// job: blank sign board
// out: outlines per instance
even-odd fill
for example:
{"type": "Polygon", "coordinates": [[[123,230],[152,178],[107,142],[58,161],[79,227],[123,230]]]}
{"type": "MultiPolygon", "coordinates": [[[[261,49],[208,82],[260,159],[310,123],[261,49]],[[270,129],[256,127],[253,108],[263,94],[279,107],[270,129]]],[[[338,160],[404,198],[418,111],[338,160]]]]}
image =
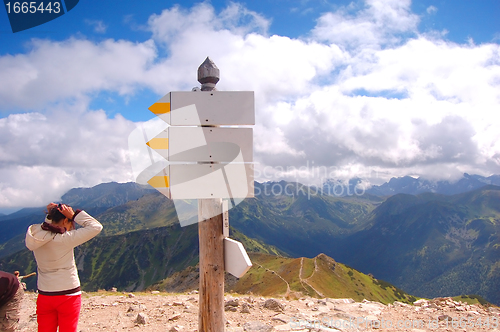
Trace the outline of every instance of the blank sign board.
{"type": "Polygon", "coordinates": [[[249,163],[253,161],[253,128],[230,128],[208,127],[175,127],[171,126],[149,141],[147,144],[166,159],[175,162],[233,162],[241,152],[242,162],[249,163]]]}
{"type": "Polygon", "coordinates": [[[254,197],[253,169],[251,164],[235,163],[230,163],[226,164],[173,164],[169,165],[147,182],[167,197],[171,199],[199,199],[222,198],[239,198],[254,197]]]}
{"type": "Polygon", "coordinates": [[[233,275],[238,278],[240,278],[251,268],[252,264],[242,244],[239,242],[229,238],[224,238],[224,257],[225,271],[233,275]]]}
{"type": "Polygon", "coordinates": [[[255,116],[254,91],[197,91],[185,92],[181,91],[179,92],[170,92],[159,100],[149,108],[153,113],[172,126],[189,126],[212,125],[255,125],[255,116]]]}

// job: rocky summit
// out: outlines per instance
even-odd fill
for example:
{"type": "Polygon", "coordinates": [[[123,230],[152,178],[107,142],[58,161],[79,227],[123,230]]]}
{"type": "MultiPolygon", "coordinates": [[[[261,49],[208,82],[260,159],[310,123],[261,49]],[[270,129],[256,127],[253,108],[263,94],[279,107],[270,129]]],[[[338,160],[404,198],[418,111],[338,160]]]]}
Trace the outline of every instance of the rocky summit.
{"type": "MultiPolygon", "coordinates": [[[[225,331],[242,332],[299,331],[303,332],[340,331],[409,331],[413,332],[434,331],[500,331],[500,308],[493,306],[484,306],[480,304],[470,304],[450,298],[420,299],[411,304],[396,302],[387,305],[377,302],[364,300],[357,302],[349,298],[318,298],[307,297],[291,300],[283,298],[270,298],[247,295],[225,294],[225,331]]],[[[122,293],[114,292],[83,293],[82,298],[82,308],[78,331],[133,331],[150,332],[165,331],[169,332],[198,331],[198,295],[196,291],[180,294],[166,293],[155,291],[148,293],[122,293]]],[[[37,331],[36,316],[36,293],[26,292],[23,302],[20,331],[32,332],[37,331]]]]}

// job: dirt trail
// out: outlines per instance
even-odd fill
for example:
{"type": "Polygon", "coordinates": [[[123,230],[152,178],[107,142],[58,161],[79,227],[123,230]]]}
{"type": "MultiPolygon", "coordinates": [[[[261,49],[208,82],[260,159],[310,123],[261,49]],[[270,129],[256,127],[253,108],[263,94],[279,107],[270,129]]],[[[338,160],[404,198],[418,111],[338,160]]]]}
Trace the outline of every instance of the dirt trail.
{"type": "Polygon", "coordinates": [[[291,290],[290,291],[290,286],[289,284],[280,274],[273,270],[266,268],[265,268],[261,265],[257,263],[253,263],[259,266],[261,268],[263,268],[267,271],[265,272],[270,272],[274,274],[280,278],[280,279],[286,283],[287,288],[286,292],[284,296],[286,299],[289,295],[291,290]]]}
{"type": "Polygon", "coordinates": [[[318,272],[317,257],[314,258],[314,265],[315,267],[312,274],[308,277],[304,279],[302,277],[303,263],[304,259],[302,256],[301,261],[299,273],[299,279],[301,283],[305,290],[304,284],[305,284],[310,287],[313,291],[317,293],[317,294],[320,298],[324,298],[324,295],[319,291],[312,286],[308,281],[314,274],[316,272],[318,272]]]}

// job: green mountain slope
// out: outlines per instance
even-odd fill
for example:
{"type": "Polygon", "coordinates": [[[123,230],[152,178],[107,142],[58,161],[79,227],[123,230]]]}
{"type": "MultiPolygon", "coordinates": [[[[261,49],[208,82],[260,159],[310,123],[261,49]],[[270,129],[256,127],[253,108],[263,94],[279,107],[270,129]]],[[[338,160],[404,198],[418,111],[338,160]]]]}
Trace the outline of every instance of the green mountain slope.
{"type": "Polygon", "coordinates": [[[111,207],[118,206],[138,199],[146,194],[150,194],[157,191],[149,186],[143,186],[133,182],[125,183],[119,183],[111,182],[97,185],[91,188],[75,188],[70,190],[60,198],[63,203],[90,211],[95,214],[97,214],[111,207]]]}
{"type": "Polygon", "coordinates": [[[43,220],[45,215],[42,208],[37,209],[29,209],[30,213],[24,214],[27,211],[22,211],[19,216],[6,216],[6,220],[0,220],[0,227],[2,230],[0,233],[0,258],[25,248],[24,239],[27,228],[32,224],[37,223],[41,223],[43,220]]]}
{"type": "MultiPolygon", "coordinates": [[[[72,189],[62,196],[62,202],[75,208],[83,209],[99,219],[104,218],[105,230],[103,235],[122,234],[126,232],[170,225],[176,222],[175,212],[172,202],[167,200],[155,190],[135,183],[112,183],[99,184],[91,188],[78,188],[72,189]],[[143,198],[139,204],[144,208],[135,208],[141,210],[135,215],[133,209],[124,215],[120,215],[121,208],[111,212],[107,210],[126,204],[135,202],[147,194],[150,198],[143,198]],[[174,218],[171,213],[164,213],[165,209],[173,211],[174,218]],[[151,214],[157,215],[150,219],[151,214]],[[159,214],[163,214],[160,219],[159,214]]],[[[24,249],[24,235],[29,225],[42,222],[45,216],[45,207],[26,208],[10,215],[0,217],[0,254],[0,258],[24,249]]]]}
{"type": "Polygon", "coordinates": [[[104,227],[100,236],[108,236],[121,234],[141,230],[151,229],[173,225],[179,225],[178,220],[173,202],[167,199],[162,195],[158,193],[147,194],[136,200],[128,202],[124,204],[110,208],[95,217],[102,223],[104,227]]]}
{"type": "MultiPolygon", "coordinates": [[[[176,225],[156,229],[131,232],[125,234],[105,237],[97,237],[75,249],[75,259],[78,269],[83,289],[87,291],[116,287],[122,290],[141,290],[175,272],[183,269],[198,262],[198,242],[196,225],[181,228],[180,226],[176,225]]],[[[25,249],[0,260],[0,269],[6,271],[20,270],[21,274],[36,271],[36,264],[32,253],[25,249]]],[[[36,288],[35,281],[30,279],[28,284],[29,288],[36,288]]]]}
{"type": "Polygon", "coordinates": [[[367,226],[366,217],[382,200],[375,201],[359,197],[338,197],[318,195],[313,190],[310,196],[307,187],[294,183],[280,182],[276,183],[256,184],[256,192],[262,193],[254,198],[246,200],[229,211],[231,224],[234,228],[251,237],[275,246],[294,257],[313,257],[322,252],[330,252],[332,240],[352,234],[367,226]],[[285,189],[294,195],[272,195],[274,185],[285,189]]]}
{"type": "Polygon", "coordinates": [[[429,194],[415,196],[402,194],[391,197],[372,213],[370,217],[373,226],[344,239],[342,243],[347,250],[337,253],[337,259],[344,261],[366,273],[370,272],[377,276],[395,284],[413,294],[424,297],[443,296],[454,296],[462,294],[479,294],[492,303],[500,303],[500,187],[489,186],[471,192],[453,196],[445,196],[429,194]]]}
{"type": "MultiPolygon", "coordinates": [[[[385,303],[391,303],[395,301],[412,302],[416,300],[413,296],[407,294],[386,282],[377,280],[336,261],[326,255],[321,254],[311,259],[307,258],[288,258],[259,253],[251,253],[250,256],[253,266],[242,278],[226,277],[226,284],[225,291],[243,294],[249,294],[265,296],[283,296],[289,298],[299,298],[305,295],[320,298],[328,297],[333,298],[351,298],[357,301],[365,299],[385,303]]],[[[175,274],[150,288],[158,290],[165,290],[173,292],[182,292],[198,288],[198,278],[199,272],[194,266],[175,274]]]]}
{"type": "MultiPolygon", "coordinates": [[[[87,291],[95,291],[99,289],[109,289],[116,286],[119,290],[132,291],[142,290],[176,272],[197,264],[199,259],[198,236],[197,224],[184,227],[176,225],[132,232],[118,235],[97,237],[75,249],[75,259],[83,289],[87,291]]],[[[36,264],[32,253],[25,249],[0,260],[0,270],[7,271],[19,270],[23,274],[27,274],[36,270],[36,264]]],[[[233,230],[233,238],[237,239],[242,242],[248,252],[260,252],[270,254],[281,254],[278,249],[253,239],[233,230]]],[[[35,278],[30,278],[28,284],[31,289],[36,289],[35,278]]]]}
{"type": "MultiPolygon", "coordinates": [[[[99,237],[117,235],[142,230],[151,229],[179,224],[174,205],[172,201],[167,199],[162,195],[156,192],[149,190],[138,189],[134,187],[139,185],[133,184],[133,195],[126,195],[122,193],[121,196],[126,197],[132,197],[135,199],[122,204],[122,198],[116,200],[112,198],[114,192],[107,189],[98,188],[98,193],[93,193],[91,197],[97,196],[97,198],[92,199],[87,202],[77,202],[75,201],[71,204],[76,208],[81,208],[86,210],[102,223],[104,227],[99,237]],[[117,201],[121,204],[117,206],[106,207],[106,205],[117,201]],[[105,205],[93,206],[88,206],[97,202],[105,205]],[[142,196],[136,199],[136,196],[142,196]]],[[[0,225],[4,230],[0,235],[0,258],[9,255],[25,248],[24,241],[25,234],[29,225],[42,222],[45,216],[43,207],[38,209],[34,209],[33,213],[27,215],[15,216],[11,219],[0,221],[0,225]]],[[[122,184],[126,187],[116,187],[117,184],[110,184],[112,188],[118,188],[120,193],[124,190],[127,190],[129,184],[122,184]]],[[[68,198],[75,199],[80,197],[73,194],[68,198]]],[[[75,192],[80,193],[84,189],[80,189],[75,192]]]]}

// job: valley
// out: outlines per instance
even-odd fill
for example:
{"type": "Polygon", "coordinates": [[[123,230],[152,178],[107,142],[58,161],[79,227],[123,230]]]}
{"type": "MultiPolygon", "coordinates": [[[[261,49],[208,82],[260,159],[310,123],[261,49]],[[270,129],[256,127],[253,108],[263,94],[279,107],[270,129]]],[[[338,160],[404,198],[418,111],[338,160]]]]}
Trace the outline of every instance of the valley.
{"type": "MultiPolygon", "coordinates": [[[[264,187],[274,183],[256,184],[262,194],[242,202],[230,211],[231,237],[242,242],[255,264],[247,274],[237,281],[228,279],[227,284],[236,292],[252,291],[264,295],[278,294],[291,296],[296,293],[314,297],[344,296],[359,300],[367,299],[387,303],[400,299],[397,295],[432,298],[439,296],[459,296],[465,294],[478,294],[493,303],[500,304],[500,187],[492,185],[453,195],[444,195],[435,193],[403,194],[381,197],[369,194],[343,197],[301,194],[302,185],[295,183],[280,183],[294,189],[292,195],[275,195],[264,187]],[[391,296],[378,292],[384,286],[390,290],[391,296]],[[273,261],[284,261],[275,266],[273,261]],[[331,272],[320,277],[325,270],[331,272]]],[[[133,184],[110,183],[90,188],[79,188],[69,191],[61,200],[76,207],[86,209],[103,223],[104,231],[97,237],[74,251],[84,289],[92,291],[114,287],[124,291],[140,291],[156,285],[175,285],[181,289],[187,285],[174,280],[175,274],[195,275],[198,258],[197,224],[180,228],[173,203],[149,188],[133,184]]],[[[33,255],[23,247],[24,233],[29,224],[39,222],[43,217],[43,208],[31,208],[0,218],[0,225],[4,230],[0,237],[0,269],[7,271],[16,270],[28,273],[36,270],[33,255]]],[[[33,280],[27,284],[32,290],[35,286],[33,280]]]]}

